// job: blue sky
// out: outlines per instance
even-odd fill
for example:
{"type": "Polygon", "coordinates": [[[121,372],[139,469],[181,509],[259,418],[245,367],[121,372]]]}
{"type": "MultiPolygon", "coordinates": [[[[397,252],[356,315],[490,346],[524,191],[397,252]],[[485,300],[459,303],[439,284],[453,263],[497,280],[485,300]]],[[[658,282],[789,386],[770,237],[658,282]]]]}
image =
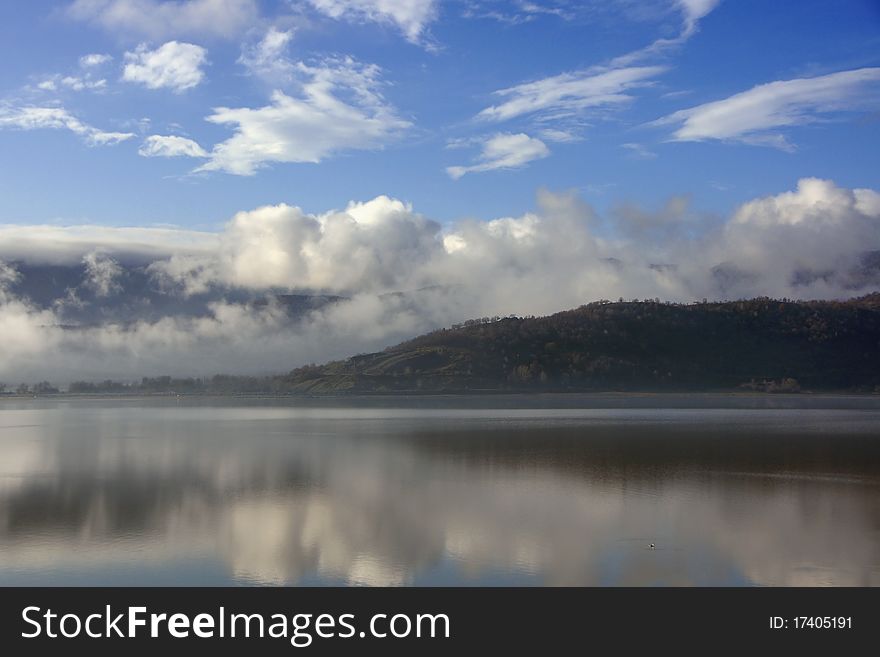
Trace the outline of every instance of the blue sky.
{"type": "Polygon", "coordinates": [[[298,2],[254,0],[78,0],[74,2],[0,4],[0,40],[4,60],[0,82],[0,223],[37,224],[175,225],[201,229],[216,229],[237,211],[282,201],[316,213],[383,194],[410,202],[417,211],[440,222],[517,215],[534,206],[537,189],[573,190],[601,210],[626,202],[657,209],[672,195],[691,194],[695,208],[722,216],[749,199],[791,188],[803,177],[826,178],[846,188],[878,188],[880,157],[880,4],[873,0],[767,2],[759,0],[556,1],[306,0],[298,2]]]}
{"type": "Polygon", "coordinates": [[[475,317],[544,315],[600,299],[659,298],[674,301],[753,298],[845,299],[878,291],[880,280],[880,3],[874,0],[208,0],[62,0],[0,3],[0,364],[0,379],[67,379],[283,371],[293,366],[379,350],[412,336],[475,317]],[[328,293],[345,298],[293,321],[275,297],[278,293],[328,293]]]}

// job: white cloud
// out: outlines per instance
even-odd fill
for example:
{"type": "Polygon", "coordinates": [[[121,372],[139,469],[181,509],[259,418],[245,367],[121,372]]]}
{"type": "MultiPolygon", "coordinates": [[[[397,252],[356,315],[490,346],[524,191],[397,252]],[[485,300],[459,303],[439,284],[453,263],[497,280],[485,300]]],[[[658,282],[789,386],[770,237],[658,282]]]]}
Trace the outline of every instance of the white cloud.
{"type": "Polygon", "coordinates": [[[0,129],[17,129],[24,130],[47,129],[62,129],[71,131],[84,139],[91,146],[116,144],[136,136],[132,133],[112,132],[103,131],[83,122],[61,107],[0,107],[0,129]]]}
{"type": "MultiPolygon", "coordinates": [[[[633,90],[654,85],[654,79],[667,70],[666,65],[636,65],[639,61],[651,58],[656,59],[663,52],[684,43],[697,31],[699,22],[720,4],[720,0],[670,0],[663,9],[673,9],[680,14],[683,23],[680,33],[675,38],[661,38],[642,48],[617,57],[606,64],[590,67],[520,84],[493,92],[503,101],[479,111],[477,118],[485,121],[502,122],[528,116],[537,121],[541,136],[550,141],[567,142],[580,141],[580,117],[588,111],[596,112],[625,106],[633,100],[633,90]]],[[[565,18],[573,18],[570,7],[558,7],[528,2],[518,2],[516,13],[509,15],[515,18],[525,16],[524,20],[529,20],[539,13],[553,13],[565,18]]],[[[632,151],[633,155],[646,159],[653,155],[645,148],[636,151],[630,143],[624,146],[632,151]]],[[[470,3],[468,11],[472,15],[482,15],[482,3],[470,3]]],[[[462,167],[453,167],[450,174],[462,175],[466,170],[462,167]]],[[[501,19],[508,15],[492,10],[490,16],[501,19]]],[[[596,8],[591,5],[578,7],[577,11],[596,8]]]]}
{"type": "Polygon", "coordinates": [[[308,0],[316,9],[330,18],[395,24],[410,42],[419,43],[423,38],[426,26],[437,17],[439,3],[435,0],[308,0]]]}
{"type": "Polygon", "coordinates": [[[15,261],[25,261],[40,264],[76,264],[91,252],[97,251],[117,259],[133,256],[140,260],[166,258],[176,255],[194,256],[205,255],[217,250],[218,234],[171,228],[132,227],[114,227],[91,225],[64,226],[0,224],[0,260],[15,261]]]}
{"type": "Polygon", "coordinates": [[[468,173],[482,172],[500,169],[506,169],[519,168],[532,161],[547,157],[551,152],[542,141],[522,133],[500,133],[487,138],[482,144],[482,149],[477,163],[469,166],[452,166],[445,169],[452,178],[457,179],[468,173]]]}
{"type": "Polygon", "coordinates": [[[503,121],[526,115],[540,113],[551,118],[571,116],[589,108],[618,105],[632,100],[629,90],[651,84],[651,80],[663,72],[666,68],[658,66],[647,66],[613,69],[592,68],[558,75],[500,90],[493,93],[505,99],[502,103],[485,108],[478,114],[478,118],[491,121],[503,121]]]}
{"type": "Polygon", "coordinates": [[[146,138],[138,151],[139,155],[146,157],[180,157],[205,158],[210,156],[197,142],[187,138],[176,136],[151,135],[146,138]]]}
{"type": "Polygon", "coordinates": [[[658,155],[650,150],[642,144],[638,143],[624,143],[620,146],[627,150],[632,158],[643,160],[655,159],[658,155]]]}
{"type": "Polygon", "coordinates": [[[113,59],[111,55],[101,54],[89,54],[79,58],[79,70],[74,74],[65,75],[61,74],[55,74],[47,77],[36,85],[37,89],[44,91],[56,91],[60,89],[66,89],[74,91],[81,91],[85,90],[98,91],[106,89],[108,80],[97,76],[96,71],[102,66],[113,59]]]}
{"type": "Polygon", "coordinates": [[[630,66],[636,62],[647,57],[659,55],[666,51],[682,45],[698,31],[699,22],[719,5],[722,0],[673,0],[672,7],[681,14],[683,20],[681,31],[678,36],[670,38],[659,38],[647,46],[614,58],[610,64],[615,67],[630,66]]]}
{"type": "MultiPolygon", "coordinates": [[[[590,2],[580,2],[574,3],[567,0],[543,0],[539,2],[534,2],[527,0],[515,0],[511,2],[504,0],[465,0],[462,15],[467,18],[495,20],[508,25],[517,25],[527,23],[535,20],[542,16],[551,16],[567,21],[576,19],[579,15],[588,15],[594,12],[595,8],[590,2]]],[[[611,3],[604,3],[603,7],[611,3]]]]}
{"type": "MultiPolygon", "coordinates": [[[[120,263],[130,253],[153,254],[160,259],[149,267],[165,290],[181,289],[188,294],[253,291],[257,298],[268,290],[325,290],[349,297],[294,321],[274,304],[255,306],[215,296],[207,316],[164,316],[127,325],[109,324],[67,330],[61,309],[44,310],[12,295],[14,272],[0,265],[0,335],[0,377],[73,378],[160,374],[212,374],[218,371],[266,372],[380,348],[419,333],[473,317],[515,314],[545,314],[603,298],[660,298],[674,301],[748,297],[835,298],[856,296],[877,289],[880,273],[863,258],[880,251],[880,194],[875,190],[842,188],[827,180],[803,179],[795,190],[743,203],[719,228],[702,228],[686,197],[676,197],[655,212],[626,206],[605,219],[619,222],[618,238],[610,239],[593,229],[601,220],[587,204],[570,194],[539,193],[536,211],[487,221],[465,220],[444,228],[414,211],[408,204],[383,196],[322,214],[310,214],[290,205],[267,206],[237,214],[218,235],[171,230],[0,226],[0,259],[76,263],[95,251],[120,263]]],[[[111,275],[109,285],[125,285],[125,276],[111,275]]]]}
{"type": "Polygon", "coordinates": [[[76,0],[68,6],[67,12],[72,18],[89,22],[99,26],[114,34],[142,36],[157,40],[187,35],[232,38],[249,28],[257,21],[259,14],[256,0],[76,0]]]}
{"type": "Polygon", "coordinates": [[[696,30],[698,22],[716,8],[720,4],[721,0],[677,0],[677,4],[683,13],[684,23],[683,36],[688,37],[696,30]]]}
{"type": "Polygon", "coordinates": [[[0,260],[0,300],[5,300],[3,295],[7,294],[7,287],[20,279],[20,275],[14,268],[0,260]]]}
{"type": "Polygon", "coordinates": [[[571,130],[560,129],[556,128],[545,128],[540,131],[540,134],[545,140],[558,143],[572,143],[582,141],[583,138],[578,134],[571,130]]]}
{"type": "Polygon", "coordinates": [[[741,225],[768,227],[785,226],[840,227],[845,226],[853,215],[880,219],[880,194],[870,189],[860,189],[850,190],[836,186],[832,181],[814,178],[805,178],[798,181],[797,190],[749,201],[738,208],[732,218],[730,227],[741,225]]]}
{"type": "Polygon", "coordinates": [[[79,63],[82,68],[92,68],[101,66],[113,60],[112,56],[108,54],[93,53],[82,56],[79,60],[79,63]]]}
{"type": "Polygon", "coordinates": [[[708,257],[724,263],[724,284],[730,286],[729,295],[754,296],[762,294],[797,297],[851,297],[844,288],[859,290],[863,293],[877,290],[879,280],[865,273],[866,266],[860,255],[880,252],[880,194],[871,189],[848,189],[837,187],[832,181],[809,178],[799,180],[796,190],[747,202],[737,209],[708,253],[708,257]],[[728,276],[729,271],[734,274],[732,281],[728,276]]]}
{"type": "Polygon", "coordinates": [[[74,91],[93,90],[101,90],[106,88],[107,84],[106,79],[93,79],[89,77],[70,76],[60,77],[60,84],[65,87],[74,91]]]}
{"type": "Polygon", "coordinates": [[[279,91],[273,92],[270,105],[257,108],[216,108],[206,120],[217,124],[234,126],[235,135],[213,148],[210,161],[197,170],[202,171],[217,170],[239,175],[252,175],[260,168],[270,163],[316,163],[338,151],[381,147],[409,127],[410,123],[398,117],[394,108],[387,103],[380,92],[380,69],[373,65],[362,65],[350,58],[326,61],[313,66],[300,62],[294,66],[302,88],[296,96],[279,91]]]}
{"type": "Polygon", "coordinates": [[[70,75],[66,76],[58,75],[54,75],[39,82],[36,86],[38,90],[53,92],[61,89],[65,89],[77,92],[87,90],[96,91],[100,91],[107,88],[107,80],[103,78],[96,79],[87,74],[86,76],[80,76],[70,75]]]}
{"type": "Polygon", "coordinates": [[[294,72],[294,65],[286,56],[289,44],[293,36],[293,30],[283,31],[272,25],[257,44],[243,47],[238,63],[244,66],[252,73],[274,82],[283,83],[290,79],[294,72]]]}
{"type": "Polygon", "coordinates": [[[155,270],[182,283],[189,293],[204,291],[212,283],[251,288],[302,288],[368,291],[394,289],[397,285],[409,286],[413,263],[421,261],[439,247],[436,237],[440,229],[439,225],[414,213],[410,206],[398,200],[381,196],[364,203],[350,203],[344,211],[333,211],[319,215],[306,214],[300,208],[283,204],[263,207],[234,215],[221,236],[222,245],[213,259],[185,257],[155,264],[155,270]]]}
{"type": "Polygon", "coordinates": [[[98,297],[105,297],[119,292],[123,289],[118,279],[123,275],[123,270],[114,259],[99,251],[94,251],[85,255],[83,259],[86,269],[86,285],[92,289],[98,297]]]}
{"type": "Polygon", "coordinates": [[[126,52],[122,79],[131,82],[139,83],[151,89],[169,88],[178,93],[196,86],[203,80],[204,74],[202,67],[206,62],[207,51],[203,48],[193,44],[170,41],[152,51],[142,44],[133,52],[126,52]]]}
{"type": "Polygon", "coordinates": [[[675,141],[700,141],[712,139],[773,146],[788,150],[793,148],[779,129],[817,122],[823,114],[857,110],[866,106],[866,97],[876,100],[880,73],[880,68],[863,68],[816,77],[779,81],[763,84],[721,100],[678,111],[654,122],[654,125],[678,125],[671,138],[675,141]]]}
{"type": "Polygon", "coordinates": [[[166,273],[195,291],[213,283],[250,288],[326,289],[355,295],[438,286],[455,291],[451,299],[430,298],[431,310],[417,304],[417,316],[454,321],[473,316],[547,313],[599,298],[661,297],[665,299],[734,298],[761,295],[800,298],[853,296],[876,288],[878,273],[863,273],[863,255],[880,249],[880,194],[868,189],[843,189],[826,180],[804,179],[795,191],[755,200],[741,206],[720,229],[699,231],[699,219],[685,197],[675,197],[654,213],[629,206],[611,218],[621,223],[622,235],[615,241],[600,237],[592,230],[598,219],[592,209],[573,195],[539,194],[538,212],[484,222],[464,221],[442,230],[401,202],[383,196],[366,203],[352,203],[343,211],[311,216],[289,206],[272,206],[237,215],[224,231],[218,251],[211,257],[180,257],[166,273]]]}

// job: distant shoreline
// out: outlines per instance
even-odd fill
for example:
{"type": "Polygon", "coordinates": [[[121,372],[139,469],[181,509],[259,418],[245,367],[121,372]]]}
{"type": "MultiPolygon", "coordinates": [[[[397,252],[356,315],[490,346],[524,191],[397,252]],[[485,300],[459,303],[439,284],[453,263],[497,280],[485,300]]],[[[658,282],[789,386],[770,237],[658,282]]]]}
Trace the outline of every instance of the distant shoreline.
{"type": "Polygon", "coordinates": [[[840,390],[816,390],[792,392],[778,392],[747,390],[578,390],[540,390],[477,389],[458,391],[368,391],[321,393],[219,392],[133,392],[115,393],[107,392],[85,393],[69,393],[65,392],[42,394],[1,393],[0,399],[65,399],[114,398],[259,398],[300,399],[409,397],[413,398],[492,397],[586,396],[654,397],[693,396],[727,396],[765,398],[840,396],[849,397],[880,398],[880,392],[840,390]]]}
{"type": "Polygon", "coordinates": [[[104,393],[58,394],[35,396],[0,394],[0,411],[5,403],[53,402],[74,404],[100,402],[156,404],[160,406],[182,403],[190,405],[235,403],[263,403],[295,406],[342,407],[465,408],[476,408],[506,410],[525,409],[574,409],[595,410],[636,409],[672,410],[703,409],[745,410],[848,409],[880,410],[880,394],[837,391],[774,393],[747,391],[692,391],[660,392],[656,391],[548,392],[518,392],[507,391],[492,393],[432,393],[404,394],[387,392],[360,394],[323,394],[319,395],[289,394],[281,395],[246,393],[236,394],[108,394],[104,393]]]}

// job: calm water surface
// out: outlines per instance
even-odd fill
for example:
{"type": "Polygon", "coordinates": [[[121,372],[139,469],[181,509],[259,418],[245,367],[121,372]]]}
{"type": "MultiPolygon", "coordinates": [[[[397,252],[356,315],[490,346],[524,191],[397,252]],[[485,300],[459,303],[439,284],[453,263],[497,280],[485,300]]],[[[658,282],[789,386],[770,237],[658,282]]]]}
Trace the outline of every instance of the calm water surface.
{"type": "Polygon", "coordinates": [[[233,584],[472,585],[880,585],[880,399],[847,397],[635,396],[563,396],[297,401],[218,399],[0,400],[0,584],[219,585],[233,584]]]}

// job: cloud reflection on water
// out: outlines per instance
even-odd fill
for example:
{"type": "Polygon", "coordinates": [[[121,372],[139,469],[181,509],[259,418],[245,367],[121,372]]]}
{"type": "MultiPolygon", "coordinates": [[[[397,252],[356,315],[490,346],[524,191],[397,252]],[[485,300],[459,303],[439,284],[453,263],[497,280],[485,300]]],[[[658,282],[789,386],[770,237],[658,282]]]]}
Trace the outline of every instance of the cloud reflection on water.
{"type": "MultiPolygon", "coordinates": [[[[65,574],[93,571],[96,583],[127,584],[139,568],[166,569],[181,563],[217,562],[221,573],[207,583],[341,583],[364,585],[519,583],[610,585],[880,585],[880,459],[872,438],[880,421],[878,411],[712,411],[631,411],[478,411],[180,406],[158,408],[113,402],[4,407],[0,419],[0,579],[46,584],[65,574]]],[[[184,568],[181,584],[197,574],[184,568]]]]}

